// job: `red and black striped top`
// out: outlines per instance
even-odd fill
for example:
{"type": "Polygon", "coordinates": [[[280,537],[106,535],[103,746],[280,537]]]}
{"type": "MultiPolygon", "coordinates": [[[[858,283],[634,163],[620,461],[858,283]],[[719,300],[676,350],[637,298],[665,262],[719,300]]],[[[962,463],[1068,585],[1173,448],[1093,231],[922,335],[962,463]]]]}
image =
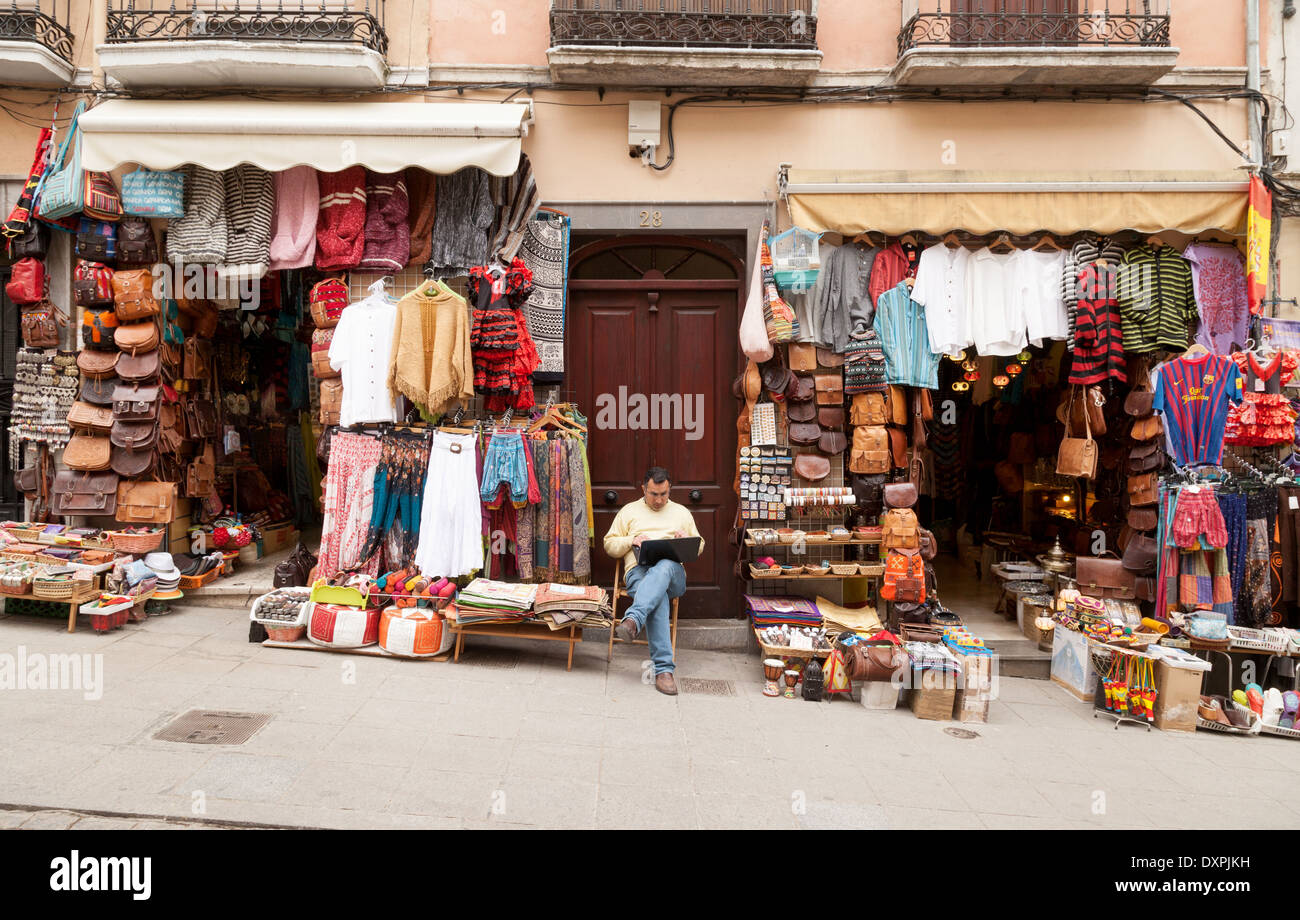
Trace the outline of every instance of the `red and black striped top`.
{"type": "Polygon", "coordinates": [[[1102,263],[1088,263],[1078,273],[1078,297],[1075,339],[1069,382],[1078,385],[1090,385],[1112,378],[1122,382],[1127,381],[1121,320],[1116,299],[1117,273],[1115,266],[1102,263]]]}

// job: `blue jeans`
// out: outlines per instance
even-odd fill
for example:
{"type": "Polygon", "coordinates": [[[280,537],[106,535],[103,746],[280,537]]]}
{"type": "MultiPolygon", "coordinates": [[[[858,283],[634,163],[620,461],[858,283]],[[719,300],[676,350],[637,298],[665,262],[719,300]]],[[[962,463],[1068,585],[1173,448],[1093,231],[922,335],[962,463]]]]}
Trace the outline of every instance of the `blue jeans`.
{"type": "Polygon", "coordinates": [[[681,597],[686,589],[686,576],[682,564],[669,560],[661,560],[653,566],[636,565],[627,573],[626,587],[634,602],[624,615],[636,621],[639,634],[643,633],[648,642],[656,674],[674,671],[674,666],[670,624],[671,610],[670,599],[681,597]]]}

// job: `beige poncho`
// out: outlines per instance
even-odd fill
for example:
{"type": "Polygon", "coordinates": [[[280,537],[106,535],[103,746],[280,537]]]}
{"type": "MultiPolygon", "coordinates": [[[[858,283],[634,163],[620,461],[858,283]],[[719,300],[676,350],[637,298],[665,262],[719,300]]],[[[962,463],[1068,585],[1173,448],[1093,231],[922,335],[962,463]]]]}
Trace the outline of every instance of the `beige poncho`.
{"type": "Polygon", "coordinates": [[[399,300],[394,332],[393,359],[388,378],[389,389],[394,396],[400,393],[432,414],[442,414],[453,400],[467,400],[474,395],[468,301],[455,294],[427,285],[399,300]]]}

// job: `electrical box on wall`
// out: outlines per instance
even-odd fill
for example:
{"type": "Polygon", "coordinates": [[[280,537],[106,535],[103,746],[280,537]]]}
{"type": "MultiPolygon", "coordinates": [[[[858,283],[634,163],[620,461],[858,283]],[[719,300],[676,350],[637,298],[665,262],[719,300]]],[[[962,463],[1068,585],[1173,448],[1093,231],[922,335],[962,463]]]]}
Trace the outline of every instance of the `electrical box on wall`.
{"type": "Polygon", "coordinates": [[[656,147],[660,144],[661,121],[661,102],[654,100],[630,100],[628,104],[628,114],[629,146],[635,148],[656,147]]]}
{"type": "Polygon", "coordinates": [[[1290,144],[1291,136],[1290,131],[1280,130],[1272,132],[1271,137],[1271,155],[1278,157],[1283,157],[1290,156],[1290,144]]]}

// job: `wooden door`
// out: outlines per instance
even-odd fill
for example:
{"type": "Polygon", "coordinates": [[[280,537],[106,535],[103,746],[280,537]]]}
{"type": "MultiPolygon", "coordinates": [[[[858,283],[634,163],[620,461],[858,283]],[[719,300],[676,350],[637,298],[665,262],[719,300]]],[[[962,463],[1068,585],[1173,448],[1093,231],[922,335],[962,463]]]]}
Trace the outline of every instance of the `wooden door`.
{"type": "MultiPolygon", "coordinates": [[[[612,584],[614,561],[603,552],[603,538],[619,508],[641,497],[641,482],[649,466],[665,466],[673,477],[672,500],[689,508],[706,545],[701,558],[687,566],[688,589],[679,609],[682,617],[727,617],[737,615],[739,599],[727,537],[734,520],[737,500],[731,488],[736,445],[734,406],[729,387],[739,365],[738,324],[739,266],[726,266],[731,278],[679,279],[653,267],[640,278],[571,278],[567,352],[572,396],[587,415],[596,540],[593,555],[593,580],[602,585],[612,584]],[[649,410],[643,426],[634,409],[642,396],[649,410]],[[598,407],[604,405],[616,409],[602,420],[598,407]]],[[[648,249],[642,244],[635,256],[645,261],[648,249]]],[[[572,261],[578,272],[583,250],[572,261]]]]}

